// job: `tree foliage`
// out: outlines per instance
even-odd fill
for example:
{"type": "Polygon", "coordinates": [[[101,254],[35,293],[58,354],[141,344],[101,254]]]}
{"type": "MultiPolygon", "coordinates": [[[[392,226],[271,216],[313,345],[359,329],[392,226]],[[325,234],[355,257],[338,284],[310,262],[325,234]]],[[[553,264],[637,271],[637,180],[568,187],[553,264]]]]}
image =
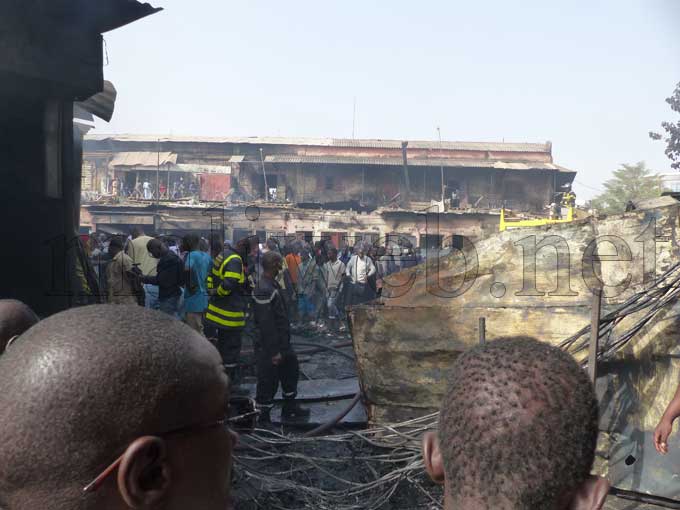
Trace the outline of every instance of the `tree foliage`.
{"type": "Polygon", "coordinates": [[[645,162],[639,162],[635,164],[624,164],[618,169],[613,172],[613,178],[605,182],[603,186],[605,191],[592,200],[592,207],[601,213],[610,214],[624,212],[629,201],[635,201],[660,196],[663,189],[659,176],[647,168],[645,162]]]}
{"type": "MultiPolygon", "coordinates": [[[[676,122],[662,122],[661,126],[666,133],[665,137],[661,134],[654,132],[650,132],[649,135],[652,139],[657,140],[664,139],[667,145],[665,151],[666,156],[672,161],[671,167],[676,170],[680,170],[680,119],[676,122]]],[[[666,101],[674,112],[680,114],[680,83],[678,83],[672,96],[666,99],[666,101]]]]}

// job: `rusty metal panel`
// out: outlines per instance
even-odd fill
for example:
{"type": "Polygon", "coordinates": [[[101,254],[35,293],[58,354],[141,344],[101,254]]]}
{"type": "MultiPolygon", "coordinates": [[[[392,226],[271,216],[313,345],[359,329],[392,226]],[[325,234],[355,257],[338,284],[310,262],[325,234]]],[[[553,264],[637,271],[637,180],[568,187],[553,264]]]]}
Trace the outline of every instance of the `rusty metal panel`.
{"type": "Polygon", "coordinates": [[[231,188],[231,175],[225,174],[200,174],[200,199],[203,201],[224,201],[231,188]]]}

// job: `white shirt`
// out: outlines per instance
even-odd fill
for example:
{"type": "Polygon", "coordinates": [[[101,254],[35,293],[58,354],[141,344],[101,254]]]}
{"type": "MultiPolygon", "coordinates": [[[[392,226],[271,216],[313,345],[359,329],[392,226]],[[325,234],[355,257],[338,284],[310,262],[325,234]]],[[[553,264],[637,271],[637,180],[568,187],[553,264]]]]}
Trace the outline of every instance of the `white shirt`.
{"type": "Polygon", "coordinates": [[[349,262],[348,262],[346,274],[351,278],[353,283],[361,283],[363,284],[367,283],[368,278],[375,274],[376,270],[375,266],[370,258],[365,255],[362,260],[358,255],[353,255],[349,262]]]}

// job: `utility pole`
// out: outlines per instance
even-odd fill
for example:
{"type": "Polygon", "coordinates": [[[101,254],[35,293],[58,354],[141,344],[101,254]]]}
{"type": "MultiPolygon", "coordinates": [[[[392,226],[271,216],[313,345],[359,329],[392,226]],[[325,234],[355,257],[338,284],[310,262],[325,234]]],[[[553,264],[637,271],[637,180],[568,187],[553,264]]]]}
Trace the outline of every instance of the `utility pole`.
{"type": "Polygon", "coordinates": [[[404,192],[404,204],[408,207],[410,203],[410,181],[408,167],[408,155],[407,153],[408,141],[403,141],[401,145],[402,147],[403,168],[404,182],[405,187],[404,192]]]}
{"type": "Polygon", "coordinates": [[[353,105],[353,113],[352,132],[352,139],[355,139],[356,116],[357,104],[357,100],[355,95],[353,105]]]}
{"type": "Polygon", "coordinates": [[[588,374],[594,386],[596,384],[597,376],[597,356],[599,348],[599,332],[601,320],[601,309],[603,290],[599,285],[593,292],[593,296],[591,310],[591,325],[588,360],[588,374]]]}
{"type": "Polygon", "coordinates": [[[440,155],[439,154],[440,160],[441,184],[441,200],[442,204],[444,203],[445,195],[444,179],[443,158],[442,160],[443,154],[443,149],[442,144],[441,131],[440,127],[437,127],[439,141],[440,155]]]}
{"type": "Polygon", "coordinates": [[[269,202],[269,190],[267,182],[267,179],[263,154],[263,150],[261,147],[259,150],[260,154],[262,170],[264,179],[265,195],[265,201],[269,202]]]}
{"type": "Polygon", "coordinates": [[[160,199],[160,139],[158,139],[157,142],[157,173],[156,178],[157,176],[156,189],[156,201],[158,206],[160,199]]]}

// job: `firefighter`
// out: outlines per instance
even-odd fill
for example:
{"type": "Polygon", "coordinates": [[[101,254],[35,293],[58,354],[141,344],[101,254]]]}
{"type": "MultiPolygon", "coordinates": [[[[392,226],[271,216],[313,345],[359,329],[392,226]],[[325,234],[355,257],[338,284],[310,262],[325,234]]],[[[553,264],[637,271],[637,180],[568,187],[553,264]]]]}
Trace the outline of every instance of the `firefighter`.
{"type": "Polygon", "coordinates": [[[311,411],[300,407],[296,400],[299,375],[299,366],[298,359],[290,343],[290,324],[289,315],[283,293],[276,279],[282,268],[283,259],[280,254],[274,251],[269,251],[262,256],[262,273],[257,286],[253,292],[254,314],[259,335],[255,343],[255,349],[257,360],[257,379],[256,400],[261,412],[261,421],[269,421],[269,414],[279,385],[281,383],[284,402],[282,412],[282,419],[307,420],[311,411]]]}
{"type": "Polygon", "coordinates": [[[234,249],[227,245],[223,252],[215,256],[212,269],[207,278],[207,287],[210,298],[205,316],[205,320],[209,336],[214,338],[228,374],[232,381],[236,381],[237,371],[241,348],[241,335],[246,323],[246,316],[247,300],[251,290],[246,280],[244,262],[248,252],[248,240],[244,239],[238,242],[234,249]]]}
{"type": "Polygon", "coordinates": [[[564,194],[563,199],[563,205],[566,207],[575,207],[575,203],[576,197],[575,193],[570,189],[564,194]]]}

